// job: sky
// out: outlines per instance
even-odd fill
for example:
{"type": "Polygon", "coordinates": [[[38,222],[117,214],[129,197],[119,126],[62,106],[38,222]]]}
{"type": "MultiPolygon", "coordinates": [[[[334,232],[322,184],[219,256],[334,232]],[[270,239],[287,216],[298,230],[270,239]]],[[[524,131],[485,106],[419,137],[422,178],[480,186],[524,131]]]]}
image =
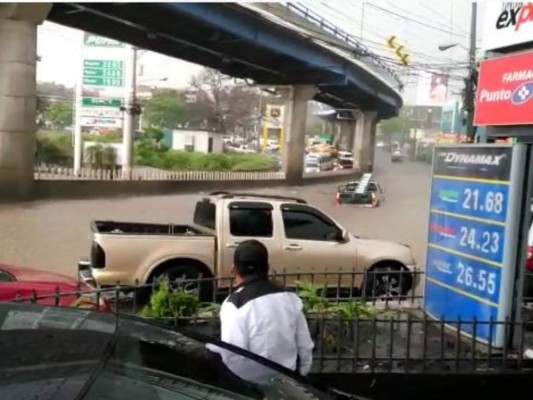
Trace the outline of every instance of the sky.
{"type": "MultiPolygon", "coordinates": [[[[467,70],[458,68],[457,63],[465,63],[468,57],[466,50],[459,46],[442,53],[438,49],[438,44],[459,43],[465,47],[469,46],[470,17],[471,3],[463,0],[389,1],[364,2],[351,0],[321,1],[309,0],[298,4],[310,9],[348,33],[358,38],[373,51],[390,59],[395,57],[391,50],[386,48],[385,43],[389,36],[394,35],[410,54],[413,65],[419,64],[408,74],[406,69],[398,68],[406,84],[406,88],[403,94],[407,103],[413,102],[416,96],[417,78],[412,75],[420,70],[430,71],[436,68],[452,68],[447,70],[450,77],[450,92],[455,93],[462,91],[463,83],[461,77],[466,75],[467,70]]],[[[70,86],[75,84],[78,70],[81,44],[81,33],[77,30],[46,22],[38,28],[38,50],[41,60],[38,64],[37,77],[38,81],[50,81],[70,86]]],[[[139,79],[138,83],[147,85],[180,88],[187,87],[192,77],[203,68],[200,66],[151,52],[147,52],[139,58],[138,64],[142,65],[145,78],[139,79]]],[[[480,44],[483,21],[483,8],[478,6],[478,44],[480,44]]]]}
{"type": "MultiPolygon", "coordinates": [[[[82,32],[77,30],[49,22],[46,22],[38,28],[38,54],[42,57],[37,67],[37,80],[63,84],[72,88],[76,83],[82,44],[82,32]]],[[[182,88],[187,87],[192,77],[202,70],[202,66],[169,57],[156,53],[147,51],[138,55],[138,68],[142,67],[144,77],[138,78],[138,84],[145,84],[151,86],[182,88]]]]}

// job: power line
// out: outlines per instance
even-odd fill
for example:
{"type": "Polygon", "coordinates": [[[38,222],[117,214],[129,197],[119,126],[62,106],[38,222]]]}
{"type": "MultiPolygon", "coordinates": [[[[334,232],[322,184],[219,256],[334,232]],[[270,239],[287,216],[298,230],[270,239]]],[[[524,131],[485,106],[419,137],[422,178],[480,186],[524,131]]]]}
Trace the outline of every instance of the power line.
{"type": "MultiPolygon", "coordinates": [[[[422,1],[419,1],[418,4],[430,12],[444,20],[446,20],[446,18],[444,17],[438,12],[431,7],[427,5],[422,1]]],[[[460,30],[467,35],[468,35],[468,32],[459,25],[453,24],[453,21],[450,21],[451,25],[457,29],[460,30]]]]}
{"type": "Polygon", "coordinates": [[[453,28],[459,28],[468,38],[468,32],[461,28],[453,24],[453,19],[448,20],[439,13],[434,10],[428,6],[424,5],[424,8],[435,13],[447,23],[439,22],[422,15],[416,14],[411,10],[407,10],[391,3],[392,2],[386,2],[389,6],[403,13],[406,13],[414,18],[419,19],[417,20],[422,20],[430,24],[437,24],[443,29],[447,29],[449,34],[454,34],[453,28]]]}
{"type": "Polygon", "coordinates": [[[455,33],[451,31],[434,26],[428,24],[419,20],[403,15],[397,13],[386,9],[371,3],[365,3],[370,6],[380,10],[386,13],[397,16],[399,18],[413,22],[431,29],[455,36],[463,38],[467,38],[467,36],[455,33]]]}
{"type": "MultiPolygon", "coordinates": [[[[383,42],[379,42],[366,38],[363,39],[363,43],[371,47],[376,51],[376,47],[373,45],[376,44],[379,48],[378,52],[389,53],[388,49],[386,49],[384,44],[387,38],[381,34],[376,33],[367,27],[366,27],[364,32],[369,32],[374,34],[377,37],[383,40],[383,42]]],[[[426,59],[433,60],[437,59],[449,62],[450,59],[445,57],[440,57],[421,52],[420,51],[410,50],[409,53],[413,55],[421,57],[426,59]]],[[[347,17],[345,11],[344,13],[332,7],[327,4],[322,2],[321,4],[326,7],[335,13],[336,17],[340,17],[340,19],[351,22],[347,17]]],[[[349,2],[344,4],[345,8],[351,8],[351,10],[355,10],[349,2]]],[[[357,20],[356,18],[353,19],[357,20]]]]}

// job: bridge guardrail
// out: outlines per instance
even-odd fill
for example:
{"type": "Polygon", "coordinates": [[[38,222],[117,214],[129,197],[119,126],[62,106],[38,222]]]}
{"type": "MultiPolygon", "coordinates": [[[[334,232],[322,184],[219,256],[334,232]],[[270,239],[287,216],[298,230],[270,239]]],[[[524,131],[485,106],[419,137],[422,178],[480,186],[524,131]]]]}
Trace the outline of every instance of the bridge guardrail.
{"type": "Polygon", "coordinates": [[[303,5],[299,3],[286,2],[286,7],[311,22],[318,26],[327,33],[328,33],[347,43],[348,45],[361,52],[361,54],[370,57],[374,65],[387,72],[391,79],[398,85],[400,89],[403,87],[403,83],[394,70],[393,70],[366,46],[354,38],[354,37],[303,5]]]}

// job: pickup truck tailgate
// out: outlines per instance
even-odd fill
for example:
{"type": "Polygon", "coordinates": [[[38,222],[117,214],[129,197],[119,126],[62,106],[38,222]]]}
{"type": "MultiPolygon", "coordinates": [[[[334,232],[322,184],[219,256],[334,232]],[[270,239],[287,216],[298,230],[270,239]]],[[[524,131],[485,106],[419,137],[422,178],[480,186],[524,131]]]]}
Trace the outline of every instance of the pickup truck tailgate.
{"type": "Polygon", "coordinates": [[[91,272],[97,284],[104,285],[128,284],[145,283],[155,268],[164,262],[176,259],[191,259],[202,263],[216,274],[216,239],[213,235],[205,234],[188,234],[176,236],[165,234],[132,234],[94,233],[93,251],[91,253],[91,272]]]}

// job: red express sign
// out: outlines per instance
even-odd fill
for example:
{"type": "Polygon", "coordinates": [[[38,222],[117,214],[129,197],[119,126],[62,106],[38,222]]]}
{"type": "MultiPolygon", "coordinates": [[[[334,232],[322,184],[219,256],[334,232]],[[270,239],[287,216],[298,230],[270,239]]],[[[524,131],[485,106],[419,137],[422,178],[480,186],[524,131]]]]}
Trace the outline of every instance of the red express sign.
{"type": "Polygon", "coordinates": [[[475,110],[474,124],[479,126],[492,125],[533,125],[533,52],[529,52],[487,60],[481,63],[479,77],[475,110]]]}

